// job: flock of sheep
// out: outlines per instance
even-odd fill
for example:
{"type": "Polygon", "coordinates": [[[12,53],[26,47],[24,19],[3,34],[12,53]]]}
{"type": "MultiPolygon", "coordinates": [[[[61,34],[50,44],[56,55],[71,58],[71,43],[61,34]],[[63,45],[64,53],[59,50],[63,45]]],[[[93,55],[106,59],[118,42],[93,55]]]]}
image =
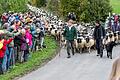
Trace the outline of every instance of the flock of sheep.
{"type": "MultiPolygon", "coordinates": [[[[88,51],[90,54],[91,50],[91,49],[95,49],[96,42],[95,41],[93,36],[94,28],[95,28],[94,25],[92,25],[88,23],[86,24],[87,23],[84,23],[80,24],[74,24],[75,28],[76,26],[77,32],[77,39],[74,40],[74,45],[76,52],[83,53],[83,51],[88,51]]],[[[42,14],[45,18],[47,20],[48,24],[46,28],[46,32],[55,37],[55,38],[59,43],[61,47],[66,46],[66,41],[63,35],[63,33],[65,29],[64,25],[65,27],[67,24],[67,23],[59,19],[58,18],[58,17],[48,13],[48,12],[38,8],[30,6],[31,5],[28,5],[29,9],[37,14],[42,14]]],[[[110,49],[114,47],[114,46],[115,45],[111,46],[111,43],[119,44],[120,42],[120,31],[112,32],[109,28],[105,28],[106,32],[106,37],[104,38],[102,44],[103,42],[103,46],[107,51],[107,53],[109,53],[109,50],[110,49]]],[[[111,52],[110,52],[111,55],[113,53],[111,52]]],[[[106,56],[108,57],[110,56],[108,55],[106,56]]],[[[112,57],[112,56],[110,57],[111,59],[112,57]]]]}

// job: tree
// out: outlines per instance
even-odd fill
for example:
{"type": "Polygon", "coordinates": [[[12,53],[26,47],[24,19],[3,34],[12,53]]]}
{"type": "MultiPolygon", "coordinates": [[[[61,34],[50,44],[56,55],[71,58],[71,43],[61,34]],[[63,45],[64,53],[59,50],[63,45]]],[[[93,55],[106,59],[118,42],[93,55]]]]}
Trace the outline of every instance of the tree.
{"type": "Polygon", "coordinates": [[[108,0],[88,0],[90,5],[89,5],[88,9],[89,15],[88,15],[91,21],[92,20],[93,21],[97,19],[103,21],[104,21],[109,14],[109,12],[112,12],[112,7],[110,5],[110,1],[108,0]]]}
{"type": "Polygon", "coordinates": [[[56,15],[62,15],[58,12],[61,12],[59,11],[60,7],[59,8],[60,4],[59,6],[59,0],[48,0],[47,5],[47,7],[48,11],[49,11],[55,14],[56,15]]]}
{"type": "Polygon", "coordinates": [[[38,0],[30,0],[29,3],[34,6],[36,6],[36,1],[38,0]]]}
{"type": "Polygon", "coordinates": [[[28,1],[29,0],[0,0],[0,14],[4,12],[9,11],[21,12],[25,12],[27,9],[26,5],[28,1]]]}
{"type": "Polygon", "coordinates": [[[65,17],[67,16],[69,12],[74,12],[77,16],[78,21],[79,20],[80,10],[80,0],[60,0],[60,9],[61,7],[60,11],[62,12],[59,12],[63,14],[61,15],[65,17]]]}
{"type": "Polygon", "coordinates": [[[75,13],[77,16],[77,20],[80,21],[88,22],[95,21],[97,19],[104,21],[109,14],[110,11],[111,13],[112,9],[110,5],[110,1],[108,0],[60,0],[60,9],[61,7],[60,11],[65,18],[66,16],[69,12],[75,12],[75,13]]]}
{"type": "Polygon", "coordinates": [[[36,6],[40,8],[41,7],[45,7],[46,5],[46,0],[36,0],[36,6]]]}

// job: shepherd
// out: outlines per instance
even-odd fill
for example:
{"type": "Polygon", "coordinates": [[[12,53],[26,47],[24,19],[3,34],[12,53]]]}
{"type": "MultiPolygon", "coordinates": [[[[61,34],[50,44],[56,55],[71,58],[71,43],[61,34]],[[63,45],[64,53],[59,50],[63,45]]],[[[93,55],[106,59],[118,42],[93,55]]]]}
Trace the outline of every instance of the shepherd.
{"type": "Polygon", "coordinates": [[[71,18],[68,22],[68,24],[65,29],[64,34],[65,39],[66,37],[67,43],[67,51],[68,57],[66,58],[70,58],[71,57],[70,53],[70,49],[72,49],[72,53],[74,56],[74,40],[75,40],[77,36],[77,32],[75,27],[73,25],[74,22],[71,18]]]}

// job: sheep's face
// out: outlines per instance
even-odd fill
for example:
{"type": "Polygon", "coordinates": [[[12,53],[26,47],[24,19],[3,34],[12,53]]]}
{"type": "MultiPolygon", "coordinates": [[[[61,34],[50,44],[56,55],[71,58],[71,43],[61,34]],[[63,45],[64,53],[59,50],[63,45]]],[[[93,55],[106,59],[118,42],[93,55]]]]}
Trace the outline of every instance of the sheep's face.
{"type": "Polygon", "coordinates": [[[57,30],[55,30],[55,33],[57,33],[57,30]]]}
{"type": "Polygon", "coordinates": [[[77,33],[78,34],[80,34],[79,30],[77,33]]]}
{"type": "Polygon", "coordinates": [[[82,39],[80,37],[78,40],[77,38],[77,43],[82,43],[82,39]]]}
{"type": "Polygon", "coordinates": [[[60,28],[61,27],[56,28],[59,30],[60,28]]]}
{"type": "Polygon", "coordinates": [[[87,44],[88,42],[89,44],[90,39],[88,36],[86,39],[87,44]]]}
{"type": "Polygon", "coordinates": [[[80,37],[80,34],[78,34],[78,37],[80,37]]]}
{"type": "Polygon", "coordinates": [[[113,36],[114,35],[110,34],[109,37],[112,38],[113,36]]]}
{"type": "Polygon", "coordinates": [[[114,33],[115,38],[117,35],[117,33],[114,33]]]}
{"type": "Polygon", "coordinates": [[[60,40],[63,42],[65,42],[65,40],[60,40]]]}
{"type": "Polygon", "coordinates": [[[120,35],[120,32],[118,32],[118,35],[120,35]]]}
{"type": "Polygon", "coordinates": [[[61,35],[64,35],[64,32],[61,32],[61,35]]]}
{"type": "Polygon", "coordinates": [[[106,36],[106,40],[108,40],[109,36],[106,36]]]}
{"type": "Polygon", "coordinates": [[[48,28],[45,29],[48,31],[48,28]]]}
{"type": "Polygon", "coordinates": [[[52,28],[50,28],[50,31],[52,31],[52,28]]]}

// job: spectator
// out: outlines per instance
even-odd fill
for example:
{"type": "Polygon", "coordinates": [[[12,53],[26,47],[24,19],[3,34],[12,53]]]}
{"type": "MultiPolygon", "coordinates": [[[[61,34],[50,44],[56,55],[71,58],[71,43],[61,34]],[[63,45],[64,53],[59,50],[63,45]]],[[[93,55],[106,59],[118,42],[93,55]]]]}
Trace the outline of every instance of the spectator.
{"type": "Polygon", "coordinates": [[[3,37],[6,35],[3,34],[1,35],[0,36],[0,42],[3,43],[3,46],[0,50],[0,74],[3,74],[2,64],[5,53],[7,45],[8,44],[14,39],[12,38],[11,38],[7,40],[3,37]]]}
{"type": "Polygon", "coordinates": [[[113,63],[112,70],[110,75],[109,80],[120,80],[120,57],[116,59],[113,63]]]}

